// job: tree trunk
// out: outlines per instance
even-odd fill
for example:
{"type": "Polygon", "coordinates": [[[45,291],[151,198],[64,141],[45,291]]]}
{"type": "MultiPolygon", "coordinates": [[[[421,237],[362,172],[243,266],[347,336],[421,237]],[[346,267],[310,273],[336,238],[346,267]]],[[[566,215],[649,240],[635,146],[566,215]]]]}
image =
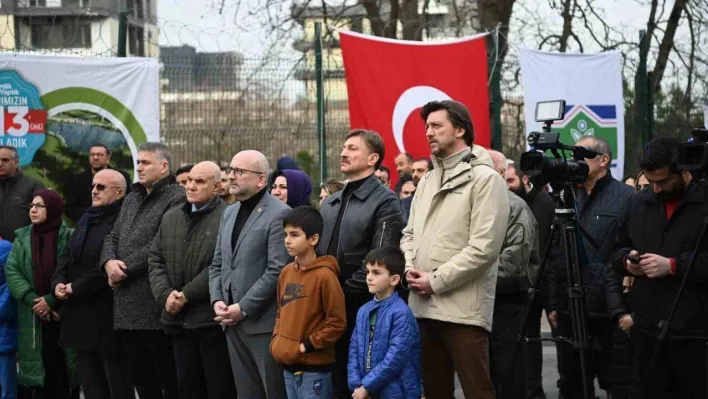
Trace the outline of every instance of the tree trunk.
{"type": "Polygon", "coordinates": [[[561,35],[560,40],[559,52],[564,53],[567,51],[568,41],[571,35],[572,29],[572,21],[574,12],[573,12],[577,4],[574,0],[564,0],[562,13],[563,23],[563,27],[561,35]]]}
{"type": "Polygon", "coordinates": [[[398,23],[400,8],[399,4],[399,0],[390,0],[390,16],[384,30],[385,31],[384,36],[388,38],[397,39],[397,31],[398,23]]]}
{"type": "Polygon", "coordinates": [[[375,36],[384,36],[385,24],[381,16],[378,4],[376,0],[361,0],[361,3],[364,7],[371,25],[372,33],[375,36]]]}
{"type": "Polygon", "coordinates": [[[402,12],[402,20],[403,26],[402,35],[404,40],[409,40],[422,41],[422,22],[418,10],[418,0],[402,0],[402,4],[401,8],[402,12]]]}
{"type": "MultiPolygon", "coordinates": [[[[509,29],[509,24],[513,6],[516,0],[478,0],[478,12],[479,24],[482,31],[487,31],[492,32],[500,24],[498,44],[499,53],[496,62],[496,68],[501,68],[505,57],[507,53],[507,40],[509,29]]],[[[487,40],[487,50],[490,57],[494,51],[494,45],[493,40],[487,40]]],[[[475,20],[472,25],[475,26],[475,20]]]]}
{"type": "Polygon", "coordinates": [[[661,81],[667,65],[668,58],[673,47],[674,39],[677,28],[681,18],[681,14],[685,8],[688,0],[676,0],[668,20],[664,35],[661,42],[655,67],[653,71],[653,87],[654,93],[658,92],[661,87],[661,81]]]}

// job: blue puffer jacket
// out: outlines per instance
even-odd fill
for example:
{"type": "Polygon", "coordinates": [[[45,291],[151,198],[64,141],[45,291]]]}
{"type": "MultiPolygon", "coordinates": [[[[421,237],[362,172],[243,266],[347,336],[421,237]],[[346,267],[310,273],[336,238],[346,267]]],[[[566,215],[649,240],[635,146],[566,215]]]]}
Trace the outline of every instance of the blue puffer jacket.
{"type": "Polygon", "coordinates": [[[355,329],[351,338],[348,366],[348,384],[351,391],[363,386],[372,398],[400,399],[417,399],[421,398],[420,379],[421,356],[419,328],[411,309],[395,292],[392,296],[380,301],[372,300],[358,310],[355,329]],[[371,355],[371,372],[366,373],[367,356],[369,341],[369,323],[370,315],[373,311],[377,311],[371,355]]]}
{"type": "Polygon", "coordinates": [[[5,267],[8,256],[11,251],[12,247],[11,243],[5,240],[0,240],[0,353],[14,353],[17,349],[17,320],[15,299],[11,295],[8,287],[6,283],[5,271],[5,267]]]}

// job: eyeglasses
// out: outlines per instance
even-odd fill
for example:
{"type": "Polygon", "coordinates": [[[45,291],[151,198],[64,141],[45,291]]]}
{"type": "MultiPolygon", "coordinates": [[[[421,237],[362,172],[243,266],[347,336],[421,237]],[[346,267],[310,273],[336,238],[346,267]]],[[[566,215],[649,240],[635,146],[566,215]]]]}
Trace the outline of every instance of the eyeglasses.
{"type": "Polygon", "coordinates": [[[39,210],[45,209],[46,207],[46,205],[42,203],[32,203],[30,204],[29,205],[29,209],[36,208],[39,210]]]}
{"type": "Polygon", "coordinates": [[[228,171],[229,174],[234,173],[234,175],[238,175],[240,177],[242,176],[244,172],[248,172],[259,175],[263,175],[266,173],[262,172],[245,169],[239,168],[230,167],[229,166],[228,171]]]}
{"type": "Polygon", "coordinates": [[[94,187],[95,189],[96,187],[97,191],[103,191],[107,188],[112,188],[121,189],[121,187],[109,186],[107,186],[103,184],[92,184],[91,183],[90,188],[93,192],[94,187]]]}

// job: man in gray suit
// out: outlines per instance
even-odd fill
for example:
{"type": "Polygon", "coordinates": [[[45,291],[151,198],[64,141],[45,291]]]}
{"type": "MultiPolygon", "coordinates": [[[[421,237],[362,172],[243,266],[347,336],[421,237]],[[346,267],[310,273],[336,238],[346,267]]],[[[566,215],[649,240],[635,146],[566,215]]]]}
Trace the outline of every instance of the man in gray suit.
{"type": "Polygon", "coordinates": [[[291,261],[284,244],[284,232],[282,220],[289,207],[281,201],[271,196],[267,191],[268,162],[265,156],[257,151],[250,150],[240,152],[233,157],[229,171],[230,191],[238,201],[227,208],[221,220],[218,240],[209,274],[210,296],[216,318],[225,328],[236,388],[240,397],[252,399],[278,399],[286,397],[282,368],[275,361],[269,353],[269,346],[277,312],[276,290],[278,277],[282,268],[291,261]]]}

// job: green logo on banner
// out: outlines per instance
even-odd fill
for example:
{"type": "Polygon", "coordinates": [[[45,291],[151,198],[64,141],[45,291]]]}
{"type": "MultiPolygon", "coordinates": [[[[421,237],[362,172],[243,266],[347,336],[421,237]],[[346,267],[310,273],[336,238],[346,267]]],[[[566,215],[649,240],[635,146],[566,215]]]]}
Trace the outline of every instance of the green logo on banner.
{"type": "Polygon", "coordinates": [[[560,140],[564,143],[574,143],[583,137],[588,136],[593,136],[602,138],[608,141],[612,149],[614,159],[617,159],[617,130],[616,107],[613,105],[566,105],[566,116],[564,120],[553,125],[553,130],[562,134],[560,140]]]}

